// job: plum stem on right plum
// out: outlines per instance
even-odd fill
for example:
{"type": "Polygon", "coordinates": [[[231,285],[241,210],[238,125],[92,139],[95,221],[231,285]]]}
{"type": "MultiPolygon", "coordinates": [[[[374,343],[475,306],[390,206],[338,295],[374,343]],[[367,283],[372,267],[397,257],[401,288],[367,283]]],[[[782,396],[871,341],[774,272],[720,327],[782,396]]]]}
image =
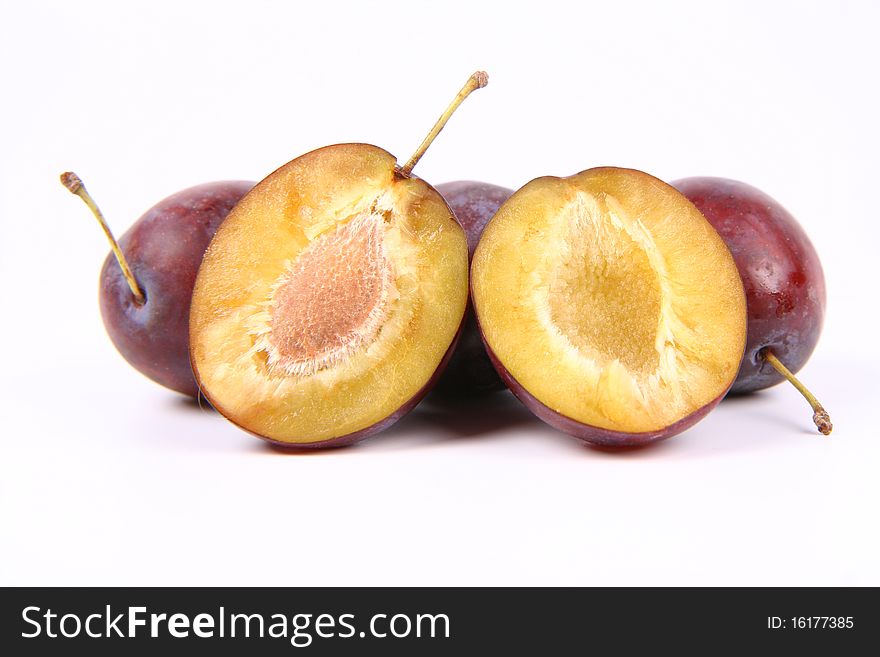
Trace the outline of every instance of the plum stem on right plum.
{"type": "Polygon", "coordinates": [[[759,352],[759,356],[771,365],[803,395],[810,404],[814,412],[813,420],[820,433],[824,435],[829,435],[833,427],[828,413],[815,397],[773,353],[769,348],[764,348],[759,352]]]}
{"type": "Polygon", "coordinates": [[[72,172],[64,172],[60,177],[62,184],[73,194],[80,197],[89,208],[98,221],[110,244],[111,249],[138,304],[143,304],[146,300],[144,294],[136,280],[122,251],[99,208],[86,189],[79,176],[72,172]]]}
{"type": "Polygon", "coordinates": [[[410,158],[398,171],[403,176],[409,176],[415,166],[444,127],[452,115],[466,98],[475,90],[485,87],[488,83],[488,73],[481,71],[477,71],[471,75],[463,87],[437,121],[431,130],[410,158]]]}

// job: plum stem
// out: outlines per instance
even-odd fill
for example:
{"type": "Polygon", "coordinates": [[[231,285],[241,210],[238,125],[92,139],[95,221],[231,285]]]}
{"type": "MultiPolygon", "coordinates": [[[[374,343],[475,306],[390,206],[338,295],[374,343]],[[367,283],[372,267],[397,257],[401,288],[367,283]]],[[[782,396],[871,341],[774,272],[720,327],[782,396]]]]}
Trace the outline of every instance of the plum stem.
{"type": "Polygon", "coordinates": [[[488,74],[483,71],[478,71],[472,74],[453,100],[437,121],[426,137],[406,163],[399,169],[399,173],[405,177],[409,176],[415,166],[435,139],[445,126],[449,119],[461,104],[473,91],[485,87],[488,83],[488,74]]]}
{"type": "Polygon", "coordinates": [[[110,246],[135,299],[140,304],[145,303],[145,296],[136,280],[118,243],[108,225],[102,213],[86,189],[79,176],[72,172],[64,172],[60,177],[62,184],[73,194],[79,196],[92,212],[98,221],[109,242],[110,246]]]}
{"type": "Polygon", "coordinates": [[[814,412],[813,420],[820,433],[824,435],[829,435],[833,427],[828,413],[815,397],[773,353],[769,348],[764,348],[759,352],[759,356],[769,363],[804,396],[811,406],[814,412]]]}

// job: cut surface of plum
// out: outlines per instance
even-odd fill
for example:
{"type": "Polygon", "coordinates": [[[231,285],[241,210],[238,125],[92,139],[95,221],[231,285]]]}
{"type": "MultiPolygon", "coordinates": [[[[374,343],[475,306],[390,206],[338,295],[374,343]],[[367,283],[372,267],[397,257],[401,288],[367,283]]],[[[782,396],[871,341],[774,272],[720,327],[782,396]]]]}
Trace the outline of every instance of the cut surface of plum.
{"type": "Polygon", "coordinates": [[[401,173],[393,156],[378,147],[362,144],[343,144],[315,150],[288,163],[257,185],[233,210],[210,245],[197,277],[191,315],[191,344],[193,367],[205,395],[225,416],[246,430],[280,444],[306,446],[344,445],[387,426],[414,405],[439,372],[460,329],[467,302],[467,245],[465,235],[440,195],[424,181],[401,173]]]}
{"type": "Polygon", "coordinates": [[[504,203],[486,228],[474,256],[471,273],[472,298],[484,341],[502,376],[520,398],[545,421],[587,441],[615,445],[639,444],[677,433],[697,420],[726,393],[735,377],[745,344],[746,320],[744,291],[734,262],[723,241],[696,208],[673,188],[643,172],[609,167],[588,170],[568,178],[543,177],[531,182],[504,203]]]}

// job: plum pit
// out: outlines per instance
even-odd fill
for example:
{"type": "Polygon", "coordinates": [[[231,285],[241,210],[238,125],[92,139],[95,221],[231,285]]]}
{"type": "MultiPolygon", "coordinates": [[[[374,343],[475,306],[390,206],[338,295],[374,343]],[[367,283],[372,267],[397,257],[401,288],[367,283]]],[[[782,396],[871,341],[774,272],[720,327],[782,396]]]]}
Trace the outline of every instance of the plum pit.
{"type": "Polygon", "coordinates": [[[383,228],[384,216],[365,212],[334,230],[316,238],[301,252],[280,277],[273,288],[268,329],[263,346],[270,369],[281,368],[285,373],[296,376],[308,376],[344,361],[352,354],[363,349],[374,340],[387,317],[389,305],[394,297],[394,273],[385,248],[383,228]]]}

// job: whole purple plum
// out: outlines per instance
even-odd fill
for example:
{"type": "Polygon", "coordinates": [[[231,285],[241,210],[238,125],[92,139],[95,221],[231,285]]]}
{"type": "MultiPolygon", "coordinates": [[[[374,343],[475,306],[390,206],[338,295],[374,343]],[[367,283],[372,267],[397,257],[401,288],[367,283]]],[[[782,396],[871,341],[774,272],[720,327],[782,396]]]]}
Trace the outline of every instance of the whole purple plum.
{"type": "Polygon", "coordinates": [[[150,209],[123,234],[116,245],[100,214],[78,177],[69,173],[61,178],[70,191],[80,196],[96,213],[114,249],[106,258],[100,276],[99,304],[105,328],[118,351],[136,369],[157,383],[185,395],[198,397],[198,389],[191,369],[189,353],[189,313],[195,278],[204,253],[218,227],[238,201],[253,187],[254,183],[242,181],[212,182],[185,189],[161,201],[150,209]]]}
{"type": "Polygon", "coordinates": [[[738,375],[731,389],[733,393],[752,392],[783,382],[783,376],[767,364],[760,352],[769,348],[793,374],[801,369],[812,353],[818,341],[824,317],[826,292],[823,271],[816,252],[806,233],[791,214],[770,196],[743,182],[715,177],[693,177],[671,183],[691,200],[719,233],[731,251],[743,281],[747,297],[748,321],[747,347],[738,375]]]}
{"type": "Polygon", "coordinates": [[[715,177],[693,177],[676,181],[671,184],[691,200],[718,232],[732,253],[744,285],[747,299],[748,324],[747,345],[738,375],[731,389],[731,393],[746,393],[763,389],[790,379],[811,403],[815,412],[814,420],[822,433],[831,433],[831,424],[827,414],[810,393],[792,376],[806,364],[818,341],[825,314],[826,290],[823,272],[817,253],[806,233],[793,216],[776,200],[754,187],[739,181],[715,177]]]}

